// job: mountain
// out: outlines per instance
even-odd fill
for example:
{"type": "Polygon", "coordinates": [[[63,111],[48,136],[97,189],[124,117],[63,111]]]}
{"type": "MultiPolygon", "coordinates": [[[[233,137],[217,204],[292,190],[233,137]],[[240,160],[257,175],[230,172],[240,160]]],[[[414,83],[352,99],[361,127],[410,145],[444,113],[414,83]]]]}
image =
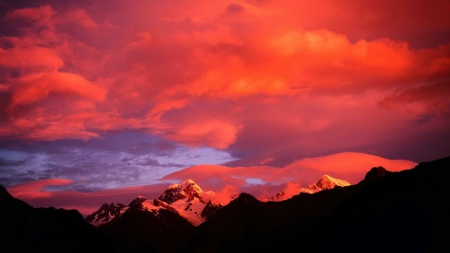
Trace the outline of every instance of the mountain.
{"type": "Polygon", "coordinates": [[[392,172],[391,172],[380,166],[381,167],[375,167],[370,170],[365,176],[365,177],[362,182],[362,183],[367,184],[371,184],[377,181],[382,178],[386,177],[394,173],[392,172]]]}
{"type": "Polygon", "coordinates": [[[309,185],[303,192],[308,193],[315,193],[324,190],[329,190],[335,188],[336,186],[343,187],[351,185],[347,181],[339,179],[334,178],[328,175],[324,175],[317,183],[309,185]]]}
{"type": "MultiPolygon", "coordinates": [[[[99,210],[86,217],[86,222],[87,221],[96,227],[109,222],[113,219],[121,216],[130,209],[138,209],[138,210],[151,212],[157,215],[160,210],[163,209],[174,213],[185,219],[193,225],[197,226],[204,222],[215,214],[216,211],[224,206],[222,203],[214,203],[210,200],[216,193],[211,191],[205,192],[192,180],[186,180],[179,184],[171,184],[157,199],[151,200],[144,197],[140,196],[132,200],[128,206],[122,204],[106,203],[101,206],[99,210]]],[[[234,196],[230,196],[230,198],[235,198],[234,196]]]]}
{"type": "Polygon", "coordinates": [[[107,238],[107,244],[111,246],[114,250],[113,252],[183,252],[183,245],[186,241],[185,239],[186,235],[192,234],[195,227],[179,215],[171,211],[161,208],[157,210],[153,209],[149,211],[144,209],[131,207],[121,215],[106,223],[97,228],[102,231],[107,238]]]}
{"type": "Polygon", "coordinates": [[[450,235],[450,188],[448,182],[450,175],[450,157],[431,162],[421,163],[415,168],[399,172],[390,172],[381,167],[372,168],[360,183],[345,187],[336,187],[332,189],[311,194],[301,193],[285,201],[277,202],[262,202],[247,194],[243,194],[218,211],[215,216],[199,226],[194,236],[190,238],[192,252],[276,252],[290,251],[313,252],[442,252],[448,249],[447,242],[450,235]]]}
{"type": "Polygon", "coordinates": [[[316,193],[323,190],[329,190],[335,188],[336,186],[343,187],[351,185],[347,181],[339,179],[334,178],[328,175],[325,175],[315,183],[311,184],[306,188],[302,188],[296,193],[286,190],[286,189],[278,193],[271,197],[263,199],[265,200],[263,201],[274,201],[276,202],[286,200],[292,197],[293,195],[301,193],[309,193],[311,194],[316,193]]]}
{"type": "Polygon", "coordinates": [[[187,220],[195,226],[197,226],[207,220],[201,214],[206,206],[206,204],[202,197],[203,191],[193,180],[187,180],[179,184],[174,184],[170,186],[163,194],[154,201],[155,205],[173,211],[181,216],[187,220]]]}
{"type": "Polygon", "coordinates": [[[202,211],[201,214],[202,217],[207,220],[214,216],[217,211],[223,207],[225,206],[220,203],[216,204],[214,204],[212,203],[210,199],[202,211]]]}
{"type": "MultiPolygon", "coordinates": [[[[450,177],[450,157],[420,164],[412,169],[399,172],[391,172],[381,167],[372,168],[358,184],[336,188],[336,182],[326,176],[313,185],[322,189],[314,194],[302,192],[285,201],[275,202],[263,202],[244,192],[226,205],[214,204],[208,194],[190,182],[173,185],[158,198],[153,201],[139,196],[131,202],[123,213],[96,228],[85,222],[77,211],[51,208],[33,208],[24,202],[13,198],[4,188],[0,186],[0,216],[2,247],[0,252],[78,252],[82,251],[97,252],[279,252],[287,251],[312,252],[447,252],[450,235],[450,189],[448,181],[450,177]],[[192,201],[207,202],[200,215],[207,220],[196,227],[180,215],[173,204],[179,202],[186,208],[192,201]]],[[[110,203],[106,209],[96,215],[110,213],[118,208],[110,203]]]]}
{"type": "Polygon", "coordinates": [[[126,211],[129,207],[119,203],[116,204],[112,203],[108,204],[106,203],[101,206],[99,210],[98,210],[92,214],[86,217],[86,221],[97,227],[112,220],[112,219],[121,215],[126,211]]]}
{"type": "Polygon", "coordinates": [[[103,234],[94,227],[85,221],[80,213],[75,210],[56,209],[52,207],[46,208],[34,208],[22,201],[11,196],[3,186],[0,186],[0,224],[1,252],[65,252],[102,251],[109,250],[106,240],[103,234]]]}
{"type": "Polygon", "coordinates": [[[204,191],[192,180],[186,180],[180,184],[176,184],[170,185],[168,189],[164,191],[164,192],[158,199],[165,202],[165,203],[170,204],[177,201],[177,200],[181,200],[186,199],[184,200],[190,201],[196,198],[199,199],[202,203],[202,199],[201,195],[204,191]]]}

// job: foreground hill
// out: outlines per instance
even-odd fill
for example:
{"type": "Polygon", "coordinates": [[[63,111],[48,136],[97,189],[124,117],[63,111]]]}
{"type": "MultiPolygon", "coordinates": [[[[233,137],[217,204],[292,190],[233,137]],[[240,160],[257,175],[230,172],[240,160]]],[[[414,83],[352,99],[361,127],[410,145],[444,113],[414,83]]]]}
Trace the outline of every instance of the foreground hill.
{"type": "Polygon", "coordinates": [[[85,221],[80,213],[75,210],[68,210],[51,208],[34,208],[22,201],[14,198],[9,194],[3,186],[0,186],[0,242],[1,240],[0,252],[82,252],[86,251],[103,252],[108,249],[104,235],[94,227],[85,221]]]}
{"type": "Polygon", "coordinates": [[[207,222],[199,226],[196,235],[189,239],[191,245],[190,250],[194,252],[271,252],[295,249],[302,252],[408,252],[439,252],[447,248],[446,244],[450,234],[448,230],[450,223],[450,185],[447,180],[450,176],[450,157],[436,161],[420,164],[413,169],[396,173],[388,172],[383,167],[374,168],[367,174],[365,179],[356,185],[325,190],[312,195],[302,193],[288,200],[277,203],[272,202],[264,203],[247,194],[242,194],[228,205],[220,210],[207,222]]]}

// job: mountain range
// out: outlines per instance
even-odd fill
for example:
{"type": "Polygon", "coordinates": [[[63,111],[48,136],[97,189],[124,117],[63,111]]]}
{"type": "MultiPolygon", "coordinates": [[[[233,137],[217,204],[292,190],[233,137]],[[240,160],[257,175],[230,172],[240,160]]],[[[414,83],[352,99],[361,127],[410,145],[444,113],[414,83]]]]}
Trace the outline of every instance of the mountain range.
{"type": "MultiPolygon", "coordinates": [[[[229,203],[214,202],[210,199],[217,194],[213,191],[209,191],[204,193],[200,186],[196,184],[193,180],[189,179],[181,183],[170,185],[157,199],[149,200],[142,196],[138,196],[137,198],[132,200],[128,206],[120,203],[105,203],[96,211],[86,217],[86,221],[97,227],[106,223],[117,217],[122,216],[130,207],[158,215],[160,209],[164,209],[175,213],[185,219],[194,226],[198,226],[214,215],[217,210],[229,203]]],[[[308,193],[312,194],[324,190],[332,189],[337,186],[342,187],[351,185],[347,181],[334,178],[328,175],[324,175],[321,179],[305,188],[301,188],[297,193],[308,193]]],[[[286,200],[292,197],[286,190],[284,190],[271,197],[262,199],[262,201],[281,201],[286,200]]],[[[226,199],[232,200],[238,197],[237,193],[231,193],[226,199]]]]}
{"type": "Polygon", "coordinates": [[[215,203],[211,201],[212,192],[205,192],[191,180],[171,186],[155,200],[139,197],[131,201],[129,205],[115,204],[104,204],[98,211],[84,219],[77,211],[51,208],[33,208],[24,202],[14,198],[4,188],[0,187],[0,221],[3,252],[29,252],[33,251],[58,252],[79,252],[85,250],[97,252],[273,252],[286,251],[311,252],[408,252],[446,252],[450,222],[450,157],[430,162],[421,163],[414,168],[400,172],[390,172],[382,167],[373,167],[357,185],[347,185],[345,181],[325,176],[316,183],[309,186],[290,198],[281,193],[261,201],[249,194],[242,193],[237,196],[229,196],[232,200],[227,204],[215,203]]]}

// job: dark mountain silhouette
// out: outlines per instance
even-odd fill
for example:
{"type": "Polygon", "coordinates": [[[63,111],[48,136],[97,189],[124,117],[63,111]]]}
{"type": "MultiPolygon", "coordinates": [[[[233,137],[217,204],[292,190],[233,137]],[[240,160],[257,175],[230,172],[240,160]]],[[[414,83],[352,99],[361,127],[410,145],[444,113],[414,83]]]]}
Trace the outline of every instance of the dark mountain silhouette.
{"type": "Polygon", "coordinates": [[[274,252],[295,250],[302,252],[403,252],[408,251],[417,252],[440,251],[446,247],[450,217],[450,185],[447,181],[450,177],[450,157],[432,162],[419,164],[416,168],[397,173],[389,172],[382,167],[374,168],[368,172],[364,180],[355,186],[338,187],[313,194],[300,194],[288,200],[277,203],[270,202],[266,203],[260,202],[248,194],[242,194],[228,205],[217,211],[214,217],[198,227],[196,234],[188,239],[191,243],[190,249],[194,252],[198,250],[206,252],[274,252]]]}
{"type": "Polygon", "coordinates": [[[99,229],[104,232],[108,239],[108,243],[114,250],[114,252],[184,252],[184,240],[186,235],[192,233],[194,227],[185,219],[173,212],[163,209],[147,211],[142,209],[137,206],[130,206],[130,208],[122,215],[105,224],[100,226],[99,229]]]}
{"type": "Polygon", "coordinates": [[[223,205],[219,203],[220,204],[214,204],[210,201],[208,201],[205,207],[201,213],[201,216],[205,218],[207,220],[214,216],[217,211],[223,207],[223,205]]]}
{"type": "Polygon", "coordinates": [[[101,252],[108,249],[104,235],[91,225],[85,221],[81,214],[75,210],[56,209],[52,207],[48,208],[34,208],[22,201],[14,198],[9,194],[3,186],[0,186],[0,237],[1,243],[0,248],[0,252],[73,252],[94,251],[101,252]]]}
{"type": "Polygon", "coordinates": [[[111,203],[109,204],[105,203],[100,207],[101,208],[90,215],[87,216],[85,220],[90,223],[96,226],[106,223],[110,221],[114,218],[120,216],[128,207],[123,204],[119,203],[115,204],[116,203],[111,203]]]}
{"type": "Polygon", "coordinates": [[[94,249],[99,252],[284,252],[446,252],[450,232],[448,228],[450,224],[450,157],[442,159],[420,164],[412,169],[400,172],[390,172],[381,167],[372,168],[363,180],[356,185],[323,190],[314,194],[301,193],[287,200],[279,202],[261,202],[251,195],[243,193],[227,205],[218,207],[207,204],[209,214],[207,221],[196,227],[176,213],[164,208],[150,209],[144,208],[142,199],[135,200],[123,214],[96,228],[84,222],[78,212],[52,208],[36,209],[19,200],[13,198],[4,188],[0,187],[0,221],[6,252],[19,252],[35,250],[50,252],[78,252],[89,248],[89,253],[94,249]],[[98,232],[102,232],[105,239],[98,232]]]}

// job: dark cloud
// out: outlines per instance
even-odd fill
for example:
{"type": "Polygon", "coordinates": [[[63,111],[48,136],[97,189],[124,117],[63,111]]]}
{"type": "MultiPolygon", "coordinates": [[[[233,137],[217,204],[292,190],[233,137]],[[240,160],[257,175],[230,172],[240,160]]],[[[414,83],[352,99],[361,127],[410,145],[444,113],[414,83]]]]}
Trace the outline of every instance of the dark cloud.
{"type": "Polygon", "coordinates": [[[25,165],[26,163],[26,161],[17,161],[8,159],[1,157],[0,158],[0,167],[14,166],[18,166],[25,165]]]}
{"type": "Polygon", "coordinates": [[[138,163],[139,165],[146,166],[158,166],[162,165],[158,162],[159,161],[154,159],[148,158],[142,163],[138,163]]]}
{"type": "Polygon", "coordinates": [[[245,10],[246,9],[242,6],[238,4],[229,4],[226,9],[228,13],[235,14],[243,13],[245,10]]]}
{"type": "Polygon", "coordinates": [[[132,160],[136,158],[137,157],[127,157],[120,160],[120,161],[124,163],[125,163],[132,160]]]}

